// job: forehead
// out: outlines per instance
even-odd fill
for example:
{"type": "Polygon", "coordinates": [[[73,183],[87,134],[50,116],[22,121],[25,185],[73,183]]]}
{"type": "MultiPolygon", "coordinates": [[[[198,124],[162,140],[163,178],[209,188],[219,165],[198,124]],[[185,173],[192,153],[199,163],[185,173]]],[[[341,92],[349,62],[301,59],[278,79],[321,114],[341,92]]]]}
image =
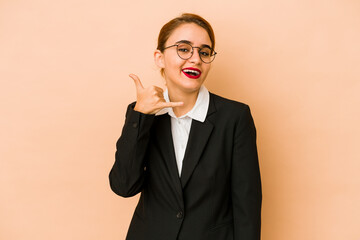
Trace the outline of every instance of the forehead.
{"type": "Polygon", "coordinates": [[[211,46],[211,41],[209,36],[206,30],[196,24],[192,23],[186,23],[181,25],[174,30],[170,36],[167,41],[167,44],[173,44],[179,41],[184,40],[188,41],[194,45],[197,46],[203,45],[207,45],[211,46]]]}

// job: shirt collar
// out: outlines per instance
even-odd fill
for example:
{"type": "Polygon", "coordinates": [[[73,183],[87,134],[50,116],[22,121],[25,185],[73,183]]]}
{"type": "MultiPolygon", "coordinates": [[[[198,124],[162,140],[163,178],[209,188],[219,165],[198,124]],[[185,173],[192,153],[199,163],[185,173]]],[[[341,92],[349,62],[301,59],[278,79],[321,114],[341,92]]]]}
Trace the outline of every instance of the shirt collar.
{"type": "MultiPolygon", "coordinates": [[[[203,122],[205,121],[209,105],[210,94],[206,87],[202,85],[199,90],[198,96],[195,104],[193,108],[187,113],[179,118],[182,118],[189,117],[193,119],[198,121],[203,122]]],[[[176,118],[178,118],[174,113],[172,108],[165,108],[161,110],[155,115],[160,115],[168,113],[171,117],[176,118]]],[[[166,102],[169,102],[168,90],[166,89],[163,94],[166,102]]]]}

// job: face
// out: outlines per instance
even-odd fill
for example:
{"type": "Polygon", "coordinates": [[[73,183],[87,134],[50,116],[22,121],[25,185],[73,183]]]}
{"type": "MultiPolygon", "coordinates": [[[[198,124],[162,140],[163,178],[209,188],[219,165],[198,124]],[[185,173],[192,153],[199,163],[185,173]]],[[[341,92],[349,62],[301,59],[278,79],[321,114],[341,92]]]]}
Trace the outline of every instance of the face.
{"type": "MultiPolygon", "coordinates": [[[[194,48],[194,51],[192,57],[186,60],[180,58],[177,53],[177,47],[175,46],[164,50],[162,54],[158,49],[155,53],[155,61],[158,66],[163,69],[167,87],[170,92],[179,92],[190,93],[197,92],[203,83],[211,67],[211,63],[209,64],[204,63],[200,58],[198,48],[194,48]]],[[[193,23],[187,23],[181,25],[172,32],[165,45],[167,47],[185,41],[190,43],[194,47],[202,47],[206,45],[211,46],[211,40],[206,30],[199,26],[193,23]]]]}

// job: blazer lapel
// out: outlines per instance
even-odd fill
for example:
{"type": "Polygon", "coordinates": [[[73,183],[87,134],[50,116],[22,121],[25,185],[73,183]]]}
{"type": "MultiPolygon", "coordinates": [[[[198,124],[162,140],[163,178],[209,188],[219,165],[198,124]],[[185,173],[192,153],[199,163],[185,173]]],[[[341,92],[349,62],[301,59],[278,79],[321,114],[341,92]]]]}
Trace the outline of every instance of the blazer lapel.
{"type": "MultiPolygon", "coordinates": [[[[158,122],[157,132],[161,133],[157,139],[160,148],[163,153],[164,158],[166,167],[169,173],[169,176],[177,193],[179,199],[183,199],[182,193],[182,189],[179,176],[174,149],[172,136],[171,131],[171,123],[169,114],[165,114],[157,117],[159,119],[158,122]]],[[[183,201],[179,201],[180,206],[183,206],[183,201]]]]}
{"type": "Polygon", "coordinates": [[[203,123],[192,119],[192,122],[185,154],[184,156],[182,169],[181,176],[181,184],[183,189],[189,180],[201,156],[210,136],[214,126],[211,122],[207,121],[209,116],[216,111],[212,96],[210,95],[210,100],[209,107],[206,119],[203,123]]]}

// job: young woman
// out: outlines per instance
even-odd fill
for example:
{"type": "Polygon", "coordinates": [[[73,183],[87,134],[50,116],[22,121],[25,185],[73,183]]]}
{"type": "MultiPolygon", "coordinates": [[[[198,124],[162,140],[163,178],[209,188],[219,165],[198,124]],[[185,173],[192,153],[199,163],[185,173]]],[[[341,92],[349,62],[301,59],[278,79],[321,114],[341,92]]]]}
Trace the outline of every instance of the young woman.
{"type": "Polygon", "coordinates": [[[127,240],[260,240],[261,205],[262,197],[260,176],[256,144],[256,131],[249,108],[246,104],[226,99],[209,92],[203,85],[216,54],[214,33],[209,23],[200,16],[192,14],[184,14],[164,25],[159,34],[157,50],[154,55],[155,61],[166,81],[166,92],[157,86],[144,87],[136,75],[130,74],[135,83],[137,94],[137,101],[128,106],[124,127],[116,146],[115,162],[109,176],[111,188],[117,194],[124,197],[130,197],[142,192],[135,211],[127,235],[127,240]]]}

